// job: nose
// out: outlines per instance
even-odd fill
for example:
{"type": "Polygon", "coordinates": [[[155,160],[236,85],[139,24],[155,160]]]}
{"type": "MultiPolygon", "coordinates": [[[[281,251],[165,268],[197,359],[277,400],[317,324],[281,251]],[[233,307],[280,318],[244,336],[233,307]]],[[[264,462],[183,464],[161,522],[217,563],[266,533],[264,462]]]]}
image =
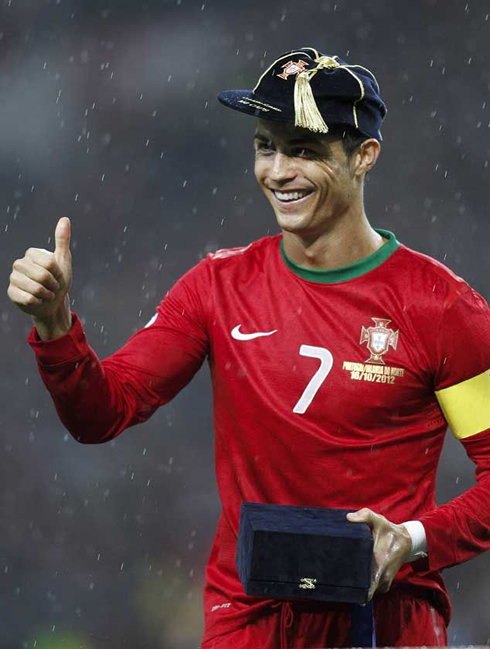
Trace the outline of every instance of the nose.
{"type": "Polygon", "coordinates": [[[291,157],[279,151],[275,151],[269,171],[269,176],[272,181],[280,183],[285,183],[296,177],[296,171],[294,163],[291,157]]]}

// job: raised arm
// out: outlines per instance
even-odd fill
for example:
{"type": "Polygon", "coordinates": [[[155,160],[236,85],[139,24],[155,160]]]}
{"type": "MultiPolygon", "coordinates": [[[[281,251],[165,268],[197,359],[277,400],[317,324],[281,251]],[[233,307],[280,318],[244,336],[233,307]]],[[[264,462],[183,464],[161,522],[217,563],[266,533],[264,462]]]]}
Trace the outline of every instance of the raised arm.
{"type": "MultiPolygon", "coordinates": [[[[55,253],[31,254],[34,249],[21,260],[14,262],[16,273],[11,279],[8,293],[13,302],[32,316],[35,325],[29,334],[28,341],[35,353],[41,377],[52,397],[60,419],[74,438],[83,443],[100,443],[110,440],[129,427],[147,420],[159,406],[166,403],[185,386],[200,367],[208,351],[206,319],[200,293],[206,290],[206,263],[202,262],[181,278],[158,306],[156,315],[147,326],[134,334],[123,347],[107,358],[100,360],[88,342],[77,314],[69,312],[68,290],[71,284],[71,258],[69,280],[58,262],[58,238],[55,253]],[[58,309],[48,307],[54,303],[58,303],[58,309]],[[53,279],[58,282],[59,288],[54,284],[53,279]]],[[[57,225],[57,235],[69,234],[63,219],[57,225]]]]}

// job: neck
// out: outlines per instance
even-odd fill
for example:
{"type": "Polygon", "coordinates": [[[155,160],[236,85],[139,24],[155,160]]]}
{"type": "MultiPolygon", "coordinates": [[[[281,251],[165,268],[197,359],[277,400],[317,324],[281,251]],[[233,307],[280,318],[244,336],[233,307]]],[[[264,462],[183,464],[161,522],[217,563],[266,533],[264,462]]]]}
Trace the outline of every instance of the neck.
{"type": "Polygon", "coordinates": [[[333,224],[331,228],[318,234],[300,234],[283,230],[283,241],[285,253],[294,263],[307,269],[320,270],[330,270],[350,265],[372,254],[382,246],[386,240],[371,227],[363,210],[357,218],[345,219],[333,224]]]}

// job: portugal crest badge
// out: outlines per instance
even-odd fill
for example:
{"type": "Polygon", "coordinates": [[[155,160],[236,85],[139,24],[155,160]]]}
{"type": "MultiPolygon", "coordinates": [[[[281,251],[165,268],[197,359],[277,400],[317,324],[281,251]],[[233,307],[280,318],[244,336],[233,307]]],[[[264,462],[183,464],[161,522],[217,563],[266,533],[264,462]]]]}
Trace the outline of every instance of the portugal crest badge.
{"type": "Polygon", "coordinates": [[[389,328],[390,319],[375,318],[371,318],[376,325],[366,328],[362,325],[361,332],[360,344],[367,343],[367,348],[371,355],[365,362],[370,363],[385,364],[383,357],[388,351],[390,346],[396,351],[398,342],[399,330],[395,331],[389,328]]]}
{"type": "Polygon", "coordinates": [[[295,75],[301,73],[308,66],[307,62],[300,60],[295,62],[292,60],[282,66],[283,72],[275,75],[285,80],[291,75],[295,75]]]}

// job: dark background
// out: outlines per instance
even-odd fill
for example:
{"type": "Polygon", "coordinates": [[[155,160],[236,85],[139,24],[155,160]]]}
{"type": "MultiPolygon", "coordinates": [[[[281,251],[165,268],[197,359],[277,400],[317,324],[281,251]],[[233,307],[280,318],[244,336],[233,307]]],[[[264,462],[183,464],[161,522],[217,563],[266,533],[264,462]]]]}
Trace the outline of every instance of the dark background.
{"type": "MultiPolygon", "coordinates": [[[[30,247],[54,248],[54,228],[60,215],[72,218],[74,279],[71,296],[93,347],[102,358],[110,354],[152,317],[156,305],[176,279],[208,251],[242,244],[278,230],[273,214],[254,183],[252,147],[254,119],[223,108],[215,98],[220,89],[253,87],[264,65],[289,48],[312,46],[374,70],[388,106],[382,155],[366,187],[367,212],[373,225],[393,230],[401,241],[446,263],[488,299],[490,295],[489,255],[490,3],[486,0],[329,0],[295,1],[155,0],[143,2],[124,0],[2,0],[0,10],[0,265],[5,290],[0,298],[0,454],[0,648],[5,649],[150,649],[198,647],[202,626],[201,597],[203,574],[219,512],[213,467],[210,385],[206,366],[187,389],[144,425],[130,429],[117,440],[102,446],[77,445],[60,424],[26,341],[31,319],[12,305],[6,294],[12,263],[30,247]]],[[[449,635],[451,645],[490,643],[489,554],[445,572],[455,609],[449,635]]],[[[473,484],[473,466],[449,434],[438,475],[438,501],[447,501],[473,484]]]]}

